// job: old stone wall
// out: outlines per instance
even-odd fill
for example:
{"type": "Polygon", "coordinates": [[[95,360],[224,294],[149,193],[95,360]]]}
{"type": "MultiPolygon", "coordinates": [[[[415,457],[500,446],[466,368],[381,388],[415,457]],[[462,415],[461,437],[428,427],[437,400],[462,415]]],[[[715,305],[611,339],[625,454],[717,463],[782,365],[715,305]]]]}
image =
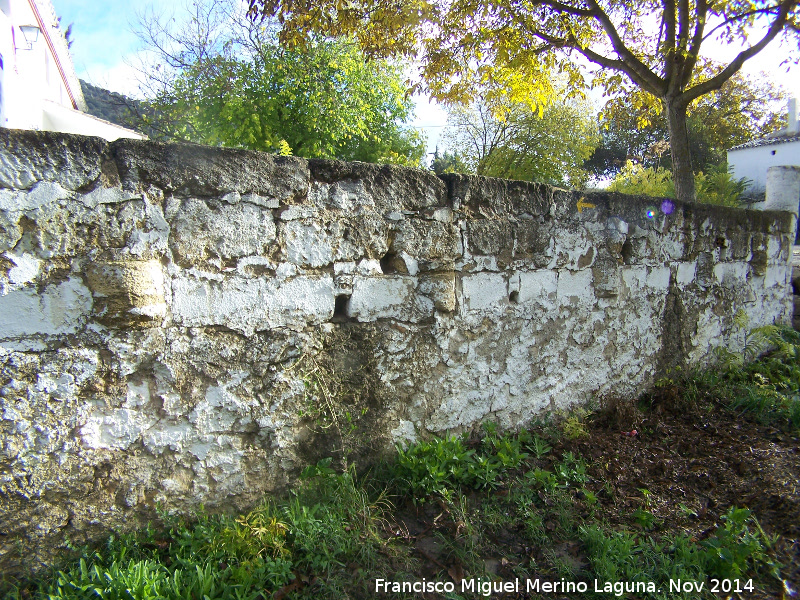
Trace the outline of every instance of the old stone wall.
{"type": "Polygon", "coordinates": [[[122,140],[112,143],[70,135],[0,130],[0,560],[0,569],[33,569],[69,538],[74,544],[153,517],[156,504],[169,511],[243,509],[286,485],[308,463],[345,452],[359,463],[402,443],[435,433],[466,430],[487,419],[513,429],[541,414],[603,395],[640,393],[670,367],[701,362],[716,345],[741,348],[743,333],[732,321],[737,310],[746,310],[752,326],[790,321],[790,214],[680,204],[650,206],[652,200],[609,194],[586,195],[534,184],[453,175],[442,178],[419,170],[282,157],[244,151],[122,140]]]}

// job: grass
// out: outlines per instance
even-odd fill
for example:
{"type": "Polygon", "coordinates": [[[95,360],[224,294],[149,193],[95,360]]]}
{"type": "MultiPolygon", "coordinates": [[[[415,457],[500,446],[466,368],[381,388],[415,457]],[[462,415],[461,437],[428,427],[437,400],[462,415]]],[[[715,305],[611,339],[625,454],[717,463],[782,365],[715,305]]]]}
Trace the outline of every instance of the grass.
{"type": "MultiPolygon", "coordinates": [[[[484,424],[482,435],[433,438],[398,450],[394,462],[361,477],[351,469],[337,474],[328,460],[307,467],[300,485],[287,497],[267,501],[246,515],[232,516],[198,515],[186,521],[165,516],[160,527],[112,537],[100,547],[76,549],[76,557],[33,580],[0,579],[0,594],[9,599],[210,600],[253,600],[271,598],[375,598],[375,580],[406,581],[454,581],[454,591],[438,597],[467,598],[478,594],[462,591],[458,580],[480,577],[487,581],[512,577],[591,582],[639,582],[643,587],[636,598],[712,598],[707,586],[703,591],[670,590],[669,581],[709,582],[714,578],[740,580],[736,585],[780,586],[782,568],[775,551],[777,538],[766,533],[752,511],[730,505],[702,537],[665,522],[649,489],[639,487],[635,507],[611,523],[603,506],[616,504],[614,485],[592,477],[591,461],[574,450],[563,450],[562,440],[578,441],[591,435],[591,416],[583,412],[565,416],[560,425],[504,434],[492,423],[484,424]],[[410,534],[408,520],[428,524],[428,530],[410,534]],[[420,540],[431,538],[437,554],[420,550],[420,540]],[[504,569],[502,578],[485,557],[490,556],[504,569]]],[[[714,369],[659,380],[654,397],[670,396],[677,406],[735,411],[757,421],[794,431],[800,430],[800,334],[789,329],[765,328],[747,340],[772,349],[754,363],[724,354],[714,369]]],[[[681,504],[687,522],[697,518],[696,510],[681,504]]],[[[595,597],[592,586],[571,597],[595,597]]]]}
{"type": "MultiPolygon", "coordinates": [[[[778,426],[796,431],[800,430],[800,332],[787,327],[767,326],[747,332],[743,353],[736,355],[722,348],[718,352],[718,362],[715,368],[693,373],[676,383],[681,393],[693,403],[705,398],[722,403],[729,409],[754,419],[759,423],[778,426]],[[770,350],[757,360],[751,360],[766,348],[770,350]]],[[[672,385],[676,382],[667,381],[666,385],[672,385]]]]}
{"type": "Polygon", "coordinates": [[[104,546],[94,549],[81,549],[81,557],[38,581],[7,585],[6,597],[17,598],[140,600],[161,598],[187,599],[254,600],[265,597],[265,590],[292,592],[313,585],[316,598],[341,598],[344,586],[357,589],[363,577],[349,572],[349,565],[355,564],[363,571],[374,569],[380,561],[381,551],[390,556],[387,540],[382,537],[383,517],[388,504],[381,493],[372,493],[358,484],[350,471],[340,474],[327,473],[323,467],[289,498],[279,503],[268,502],[247,514],[236,517],[201,515],[193,522],[166,519],[167,527],[110,538],[104,546]]]}

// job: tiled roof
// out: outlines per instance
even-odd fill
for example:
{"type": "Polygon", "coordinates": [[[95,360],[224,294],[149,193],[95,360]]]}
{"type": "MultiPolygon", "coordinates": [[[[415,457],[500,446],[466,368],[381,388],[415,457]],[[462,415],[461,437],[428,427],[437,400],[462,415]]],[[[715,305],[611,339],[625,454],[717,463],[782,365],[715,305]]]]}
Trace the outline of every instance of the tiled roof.
{"type": "Polygon", "coordinates": [[[742,149],[756,148],[757,147],[795,142],[800,142],[800,134],[795,134],[788,136],[785,135],[781,136],[759,138],[731,148],[730,151],[742,149]]]}

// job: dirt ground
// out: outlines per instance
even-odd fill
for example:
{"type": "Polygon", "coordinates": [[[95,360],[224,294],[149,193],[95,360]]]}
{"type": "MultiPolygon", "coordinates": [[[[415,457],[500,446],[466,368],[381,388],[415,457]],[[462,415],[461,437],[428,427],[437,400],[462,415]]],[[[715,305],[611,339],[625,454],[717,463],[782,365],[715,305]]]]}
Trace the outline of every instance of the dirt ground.
{"type": "MultiPolygon", "coordinates": [[[[698,542],[712,535],[730,507],[750,508],[767,535],[779,535],[774,554],[782,565],[781,576],[794,591],[800,589],[800,436],[757,424],[720,407],[700,409],[677,405],[668,390],[650,399],[652,409],[645,411],[617,406],[597,416],[588,426],[588,435],[571,440],[561,438],[542,462],[545,469],[565,452],[572,452],[586,459],[590,478],[585,487],[599,498],[593,520],[604,521],[614,527],[631,529],[631,513],[644,505],[658,520],[651,534],[685,533],[698,542]]],[[[414,508],[410,502],[396,516],[397,533],[402,532],[414,549],[421,565],[417,576],[441,580],[443,572],[454,581],[470,574],[461,557],[444,547],[442,539],[459,537],[459,520],[440,503],[414,508]]],[[[554,555],[573,565],[579,574],[587,564],[581,542],[562,538],[549,548],[537,547],[513,524],[500,527],[488,527],[481,553],[487,569],[503,580],[511,580],[532,560],[546,571],[554,555]]],[[[789,595],[779,580],[761,584],[754,592],[720,596],[728,598],[800,598],[800,594],[789,595]]],[[[545,523],[547,530],[557,530],[556,524],[545,523]]],[[[538,597],[511,593],[505,597],[538,597]]],[[[509,493],[501,488],[496,494],[509,493]]],[[[553,593],[548,598],[563,597],[553,593]]]]}

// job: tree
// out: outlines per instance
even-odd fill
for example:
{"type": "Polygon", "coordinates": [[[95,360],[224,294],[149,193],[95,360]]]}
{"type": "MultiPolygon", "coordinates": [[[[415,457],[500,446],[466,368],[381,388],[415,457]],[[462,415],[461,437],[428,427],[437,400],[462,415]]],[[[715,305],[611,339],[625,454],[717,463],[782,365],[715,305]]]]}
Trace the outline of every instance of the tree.
{"type": "Polygon", "coordinates": [[[157,129],[160,137],[216,145],[245,147],[258,150],[291,152],[300,156],[418,165],[425,151],[421,134],[403,125],[412,115],[412,105],[406,97],[402,70],[386,61],[368,62],[357,45],[346,39],[314,39],[302,49],[281,48],[269,27],[257,26],[236,12],[236,5],[226,0],[193,3],[191,15],[183,27],[176,27],[173,20],[150,13],[141,18],[140,36],[157,57],[156,64],[143,68],[145,93],[152,97],[149,130],[157,129]]]}
{"type": "Polygon", "coordinates": [[[375,55],[399,54],[418,57],[425,86],[435,98],[470,101],[477,83],[491,81],[512,100],[537,104],[546,103],[554,91],[548,75],[555,69],[567,74],[572,90],[587,84],[575,55],[597,67],[592,81],[614,93],[627,81],[646,93],[647,103],[662,102],[668,129],[677,197],[691,201],[695,195],[687,122],[687,109],[697,99],[722,87],[745,63],[778,37],[800,38],[800,0],[402,0],[314,0],[249,0],[251,15],[276,15],[282,26],[281,37],[285,42],[302,45],[312,31],[338,35],[352,32],[366,51],[375,55]],[[711,41],[745,44],[742,50],[727,64],[717,66],[704,59],[700,51],[711,41]]]}
{"type": "MultiPolygon", "coordinates": [[[[763,76],[760,81],[748,78],[738,72],[719,89],[699,98],[688,107],[687,124],[689,143],[695,171],[716,167],[726,162],[726,151],[732,147],[778,130],[785,125],[784,92],[763,76]]],[[[670,160],[667,125],[663,112],[638,101],[636,96],[643,93],[632,88],[627,94],[623,94],[609,100],[602,111],[601,124],[602,142],[585,166],[598,177],[611,176],[617,173],[628,160],[653,168],[669,168],[670,160]]]]}
{"type": "Polygon", "coordinates": [[[588,174],[581,166],[591,154],[597,142],[596,126],[588,108],[585,104],[558,101],[549,105],[540,112],[531,110],[526,103],[513,103],[501,109],[492,108],[481,102],[466,106],[455,106],[449,109],[448,127],[444,132],[450,148],[460,157],[471,172],[479,175],[521,180],[546,182],[558,185],[569,184],[577,188],[586,182],[588,174]]]}
{"type": "Polygon", "coordinates": [[[440,155],[437,147],[430,165],[430,169],[439,175],[449,173],[469,173],[470,170],[459,155],[451,152],[447,151],[440,155]]]}

